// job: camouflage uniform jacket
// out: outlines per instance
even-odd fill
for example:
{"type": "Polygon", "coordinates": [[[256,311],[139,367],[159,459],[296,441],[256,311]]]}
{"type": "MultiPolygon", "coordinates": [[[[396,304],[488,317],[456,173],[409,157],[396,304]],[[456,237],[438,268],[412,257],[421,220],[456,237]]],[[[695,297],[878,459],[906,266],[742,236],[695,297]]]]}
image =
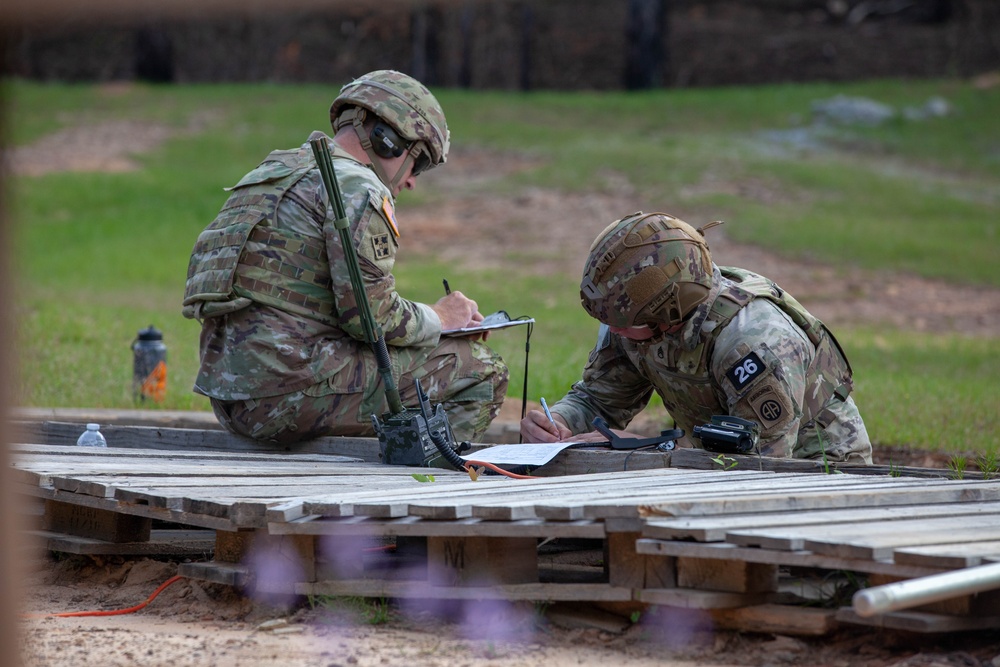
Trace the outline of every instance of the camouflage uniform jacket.
{"type": "Polygon", "coordinates": [[[814,458],[825,454],[832,460],[871,461],[871,447],[864,424],[849,393],[852,386],[851,368],[831,333],[788,294],[766,278],[741,269],[714,267],[713,289],[678,334],[664,334],[645,341],[635,341],[613,334],[604,326],[579,383],[551,409],[563,416],[574,433],[590,431],[594,416],[603,416],[613,428],[625,428],[645,406],[654,390],[660,395],[667,410],[689,437],[682,444],[697,444],[690,436],[693,426],[708,423],[713,415],[732,415],[761,423],[760,453],[777,457],[814,458]]]}
{"type": "MultiPolygon", "coordinates": [[[[219,400],[242,400],[281,395],[326,382],[333,393],[357,391],[370,383],[356,349],[366,342],[332,210],[308,142],[295,150],[275,151],[231,189],[231,195],[218,216],[200,236],[190,259],[183,314],[202,320],[201,365],[193,390],[219,400]]],[[[331,144],[335,169],[372,312],[384,333],[388,346],[437,346],[442,323],[430,306],[406,300],[397,293],[392,272],[400,234],[394,216],[394,197],[369,168],[331,144]]]]}

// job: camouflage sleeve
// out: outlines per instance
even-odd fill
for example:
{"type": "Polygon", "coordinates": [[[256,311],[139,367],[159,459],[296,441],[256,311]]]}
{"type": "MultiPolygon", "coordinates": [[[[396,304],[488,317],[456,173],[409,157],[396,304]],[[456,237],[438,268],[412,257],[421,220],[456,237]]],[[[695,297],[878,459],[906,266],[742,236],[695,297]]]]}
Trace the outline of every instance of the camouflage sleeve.
{"type": "Polygon", "coordinates": [[[801,330],[776,306],[765,299],[755,299],[736,316],[718,336],[711,370],[714,380],[722,389],[731,415],[761,423],[760,451],[764,456],[788,458],[793,456],[802,415],[807,372],[815,352],[812,344],[801,330]]]}
{"type": "Polygon", "coordinates": [[[653,391],[651,383],[639,373],[622,349],[619,337],[610,333],[606,326],[601,325],[597,344],[591,352],[581,380],[574,384],[569,393],[551,407],[551,411],[563,417],[573,434],[593,431],[592,420],[598,416],[603,417],[612,428],[624,429],[638,413],[645,408],[653,391]]]}
{"type": "MultiPolygon", "coordinates": [[[[392,272],[398,243],[398,230],[390,218],[392,214],[391,203],[373,190],[361,189],[345,196],[345,210],[352,223],[352,233],[367,296],[373,316],[382,329],[387,344],[395,346],[434,346],[438,344],[441,330],[440,319],[430,306],[405,299],[398,294],[392,272]]],[[[364,340],[364,331],[340,242],[339,233],[330,225],[326,225],[325,230],[333,287],[342,329],[357,340],[364,340]]]]}

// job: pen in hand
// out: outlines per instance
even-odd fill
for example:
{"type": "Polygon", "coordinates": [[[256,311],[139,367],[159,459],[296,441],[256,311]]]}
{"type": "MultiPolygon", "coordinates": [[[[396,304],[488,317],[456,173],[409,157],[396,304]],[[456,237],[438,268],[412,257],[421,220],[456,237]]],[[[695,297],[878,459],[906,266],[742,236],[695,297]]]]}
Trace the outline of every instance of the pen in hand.
{"type": "Polygon", "coordinates": [[[557,435],[560,429],[559,428],[555,421],[549,408],[544,397],[541,397],[540,400],[541,405],[547,418],[556,430],[557,435]]]}
{"type": "Polygon", "coordinates": [[[443,284],[445,292],[446,295],[450,295],[451,293],[450,287],[448,282],[447,279],[443,279],[443,284]]]}

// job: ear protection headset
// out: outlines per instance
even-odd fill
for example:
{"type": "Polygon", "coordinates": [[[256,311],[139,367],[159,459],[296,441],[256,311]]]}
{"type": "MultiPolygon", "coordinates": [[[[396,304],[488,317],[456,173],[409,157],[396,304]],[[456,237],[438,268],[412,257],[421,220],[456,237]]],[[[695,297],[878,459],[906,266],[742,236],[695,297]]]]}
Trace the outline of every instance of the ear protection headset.
{"type": "Polygon", "coordinates": [[[379,156],[385,158],[393,158],[401,156],[405,151],[408,143],[398,135],[394,129],[388,125],[382,122],[377,122],[373,128],[369,136],[374,152],[379,156]]]}

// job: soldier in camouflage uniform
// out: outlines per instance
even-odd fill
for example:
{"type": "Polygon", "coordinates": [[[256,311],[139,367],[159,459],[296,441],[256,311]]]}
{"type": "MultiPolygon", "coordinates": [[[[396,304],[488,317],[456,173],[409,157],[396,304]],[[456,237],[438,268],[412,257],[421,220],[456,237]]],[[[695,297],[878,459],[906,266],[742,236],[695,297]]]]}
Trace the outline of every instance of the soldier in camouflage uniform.
{"type": "MultiPolygon", "coordinates": [[[[527,413],[520,428],[526,442],[548,442],[590,432],[594,417],[603,417],[613,429],[624,429],[656,391],[678,427],[686,431],[681,446],[698,446],[698,440],[690,437],[694,426],[709,423],[713,415],[728,415],[758,422],[761,428],[758,451],[765,456],[871,463],[871,444],[859,411],[849,394],[853,386],[851,367],[831,332],[786,292],[769,279],[741,268],[715,266],[701,230],[665,213],[636,213],[614,222],[594,241],[581,284],[581,302],[589,314],[603,324],[582,378],[552,409],[554,425],[538,410],[527,413]]],[[[573,439],[607,440],[594,432],[573,439]]]]}
{"type": "MultiPolygon", "coordinates": [[[[388,410],[375,356],[366,341],[331,205],[308,142],[297,149],[275,151],[234,186],[220,213],[198,238],[190,260],[183,313],[202,322],[201,363],[194,390],[209,397],[219,422],[231,432],[283,444],[328,435],[374,435],[371,416],[388,410]]],[[[412,189],[419,173],[446,161],[450,138],[442,108],[432,94],[415,79],[395,71],[383,70],[367,74],[344,86],[329,110],[334,139],[315,131],[309,139],[324,137],[328,142],[373,316],[383,331],[403,405],[416,405],[414,379],[418,379],[433,401],[443,404],[458,440],[479,440],[499,410],[506,393],[508,372],[503,360],[480,340],[441,336],[442,331],[472,325],[482,320],[476,302],[456,290],[430,306],[400,297],[392,272],[398,245],[406,229],[395,218],[395,198],[403,188],[412,189]]]]}

